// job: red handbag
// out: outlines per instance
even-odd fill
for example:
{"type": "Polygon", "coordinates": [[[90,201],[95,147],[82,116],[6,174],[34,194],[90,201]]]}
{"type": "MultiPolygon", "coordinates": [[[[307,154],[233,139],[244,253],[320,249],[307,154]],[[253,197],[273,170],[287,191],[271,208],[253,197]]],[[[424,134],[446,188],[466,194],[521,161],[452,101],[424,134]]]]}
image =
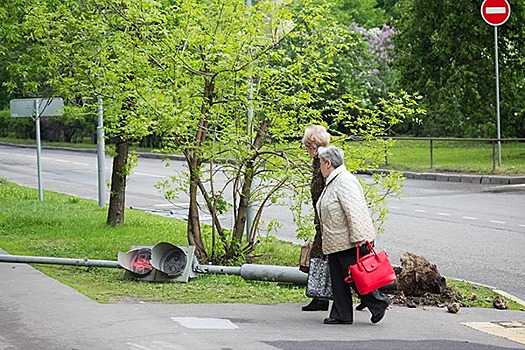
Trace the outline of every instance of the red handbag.
{"type": "Polygon", "coordinates": [[[365,241],[371,253],[360,258],[359,253],[359,247],[356,248],[356,264],[348,267],[349,276],[345,278],[345,283],[354,283],[356,287],[357,291],[360,295],[365,295],[396,280],[396,276],[388,257],[386,251],[382,250],[377,254],[370,242],[365,241]]]}

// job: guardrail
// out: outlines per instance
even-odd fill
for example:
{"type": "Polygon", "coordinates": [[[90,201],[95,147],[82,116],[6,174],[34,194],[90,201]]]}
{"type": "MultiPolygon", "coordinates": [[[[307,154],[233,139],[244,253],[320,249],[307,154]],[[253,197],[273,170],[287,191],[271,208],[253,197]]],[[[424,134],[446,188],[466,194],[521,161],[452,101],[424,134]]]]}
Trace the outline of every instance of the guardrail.
{"type": "MultiPolygon", "coordinates": [[[[495,171],[497,162],[496,160],[498,155],[496,149],[496,145],[500,142],[525,142],[525,138],[507,138],[503,139],[493,138],[464,138],[444,137],[446,138],[438,137],[381,137],[382,139],[403,140],[425,141],[429,141],[430,159],[430,168],[433,169],[434,165],[434,141],[449,141],[482,142],[490,142],[492,145],[492,170],[495,171]]],[[[385,155],[385,164],[388,164],[388,160],[385,155]]]]}

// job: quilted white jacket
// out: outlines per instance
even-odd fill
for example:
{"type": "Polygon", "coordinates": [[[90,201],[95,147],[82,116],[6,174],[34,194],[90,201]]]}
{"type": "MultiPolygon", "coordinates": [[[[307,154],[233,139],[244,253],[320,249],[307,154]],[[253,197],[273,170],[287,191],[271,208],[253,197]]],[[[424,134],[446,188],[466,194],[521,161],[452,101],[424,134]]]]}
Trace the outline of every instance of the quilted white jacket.
{"type": "Polygon", "coordinates": [[[375,237],[375,230],[369,210],[364,196],[362,187],[358,180],[354,175],[347,171],[344,165],[341,165],[332,172],[326,180],[325,188],[316,206],[318,211],[321,224],[322,234],[322,246],[324,254],[329,254],[349,249],[355,246],[356,243],[364,240],[374,241],[375,237]]]}

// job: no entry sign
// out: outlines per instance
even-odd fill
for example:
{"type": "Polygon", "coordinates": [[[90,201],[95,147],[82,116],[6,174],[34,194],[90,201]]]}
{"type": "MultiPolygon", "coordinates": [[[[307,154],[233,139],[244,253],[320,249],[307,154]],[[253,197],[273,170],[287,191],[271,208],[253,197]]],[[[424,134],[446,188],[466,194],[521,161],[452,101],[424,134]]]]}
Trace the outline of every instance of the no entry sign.
{"type": "Polygon", "coordinates": [[[509,19],[510,15],[510,6],[507,0],[484,0],[481,7],[481,14],[484,20],[490,25],[494,26],[498,26],[503,24],[509,19]]]}

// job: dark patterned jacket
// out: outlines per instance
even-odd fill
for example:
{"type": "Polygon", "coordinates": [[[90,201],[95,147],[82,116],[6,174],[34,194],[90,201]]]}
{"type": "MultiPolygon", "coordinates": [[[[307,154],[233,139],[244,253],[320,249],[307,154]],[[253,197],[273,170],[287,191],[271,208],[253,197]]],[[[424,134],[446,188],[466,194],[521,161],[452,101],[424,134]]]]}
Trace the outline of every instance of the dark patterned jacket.
{"type": "Polygon", "coordinates": [[[312,171],[311,188],[310,188],[313,207],[315,218],[314,216],[314,221],[316,233],[315,234],[312,248],[310,252],[310,258],[324,258],[324,255],[322,251],[322,236],[320,223],[318,215],[316,208],[316,204],[322,193],[325,185],[325,180],[322,175],[320,168],[320,160],[318,156],[314,156],[312,162],[312,171]]]}

